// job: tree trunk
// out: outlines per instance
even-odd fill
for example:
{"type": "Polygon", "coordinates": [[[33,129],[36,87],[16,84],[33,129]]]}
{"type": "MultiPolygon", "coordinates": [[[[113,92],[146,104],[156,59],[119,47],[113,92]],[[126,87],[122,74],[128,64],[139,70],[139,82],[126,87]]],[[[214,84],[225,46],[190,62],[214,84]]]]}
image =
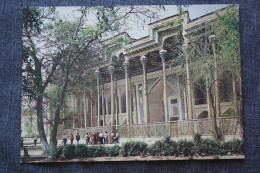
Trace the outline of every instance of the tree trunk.
{"type": "Polygon", "coordinates": [[[55,147],[56,149],[57,143],[57,132],[60,119],[60,112],[64,101],[66,90],[68,83],[69,74],[70,68],[69,64],[66,64],[65,78],[64,79],[62,87],[58,95],[58,101],[54,116],[53,128],[52,128],[50,144],[50,151],[52,151],[55,147]]]}
{"type": "MultiPolygon", "coordinates": [[[[213,132],[215,136],[214,136],[217,140],[221,140],[221,137],[218,130],[217,123],[217,112],[218,114],[217,108],[218,110],[217,104],[217,100],[216,95],[217,93],[215,89],[216,89],[215,74],[214,72],[214,74],[210,74],[210,80],[209,78],[208,83],[209,87],[209,91],[208,93],[210,94],[209,97],[210,106],[211,110],[213,126],[213,132]]],[[[209,73],[211,72],[210,71],[213,72],[211,71],[213,70],[209,70],[209,73]]]]}
{"type": "Polygon", "coordinates": [[[48,143],[44,128],[43,115],[43,96],[42,95],[38,96],[38,97],[36,101],[37,102],[36,104],[37,120],[37,126],[40,137],[41,143],[41,147],[44,153],[48,153],[48,143]]]}

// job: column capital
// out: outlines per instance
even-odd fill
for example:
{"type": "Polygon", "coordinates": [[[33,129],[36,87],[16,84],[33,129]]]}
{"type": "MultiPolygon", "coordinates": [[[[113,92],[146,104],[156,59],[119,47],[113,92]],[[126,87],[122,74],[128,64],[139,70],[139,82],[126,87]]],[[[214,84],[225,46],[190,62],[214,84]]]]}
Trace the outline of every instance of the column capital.
{"type": "Polygon", "coordinates": [[[210,35],[209,38],[210,43],[211,42],[215,42],[215,35],[210,35]]]}
{"type": "Polygon", "coordinates": [[[159,52],[161,58],[163,62],[165,62],[167,55],[167,51],[163,49],[159,52]]]}
{"type": "Polygon", "coordinates": [[[125,60],[123,63],[124,69],[125,67],[125,72],[129,72],[128,71],[130,64],[128,60],[125,60]]]}
{"type": "Polygon", "coordinates": [[[114,70],[115,69],[114,66],[110,66],[109,65],[108,70],[111,76],[113,76],[114,70]]]}
{"type": "Polygon", "coordinates": [[[100,72],[98,68],[95,72],[95,74],[97,78],[98,81],[100,78],[100,72]]]}
{"type": "Polygon", "coordinates": [[[142,56],[141,58],[140,56],[140,60],[142,64],[142,65],[144,69],[147,63],[147,57],[146,56],[142,56]]]}

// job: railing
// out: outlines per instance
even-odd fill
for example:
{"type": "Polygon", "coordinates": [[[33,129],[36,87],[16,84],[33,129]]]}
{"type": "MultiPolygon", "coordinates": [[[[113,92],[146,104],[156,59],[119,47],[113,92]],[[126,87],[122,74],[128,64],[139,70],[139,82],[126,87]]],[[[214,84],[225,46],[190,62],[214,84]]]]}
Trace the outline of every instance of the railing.
{"type": "MultiPolygon", "coordinates": [[[[107,131],[110,132],[117,129],[119,132],[121,138],[135,138],[156,137],[160,137],[169,136],[174,137],[187,136],[191,136],[195,133],[199,133],[204,136],[208,136],[212,135],[213,131],[213,120],[208,118],[204,119],[186,120],[179,121],[163,122],[151,124],[142,124],[122,125],[114,126],[96,127],[92,127],[72,129],[59,130],[58,135],[58,139],[61,139],[64,133],[68,136],[72,133],[74,134],[79,133],[84,139],[86,133],[99,132],[103,132],[107,131]]],[[[224,117],[222,118],[217,118],[217,125],[219,130],[221,130],[223,135],[239,135],[240,128],[239,123],[239,119],[236,117],[224,117]]]]}

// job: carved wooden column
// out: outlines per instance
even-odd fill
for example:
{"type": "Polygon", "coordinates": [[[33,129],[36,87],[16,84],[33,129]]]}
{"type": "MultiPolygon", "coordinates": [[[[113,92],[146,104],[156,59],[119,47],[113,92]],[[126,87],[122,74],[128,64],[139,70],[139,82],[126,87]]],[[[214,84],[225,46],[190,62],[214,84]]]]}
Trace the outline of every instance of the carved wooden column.
{"type": "Polygon", "coordinates": [[[97,125],[99,128],[100,124],[100,96],[99,89],[100,91],[99,86],[100,73],[98,69],[95,71],[95,72],[97,79],[97,98],[98,96],[97,101],[98,104],[97,105],[98,109],[97,107],[98,110],[97,113],[98,117],[98,121],[97,125]]]}
{"type": "Polygon", "coordinates": [[[116,128],[119,124],[119,101],[117,91],[117,76],[115,72],[114,81],[115,84],[113,85],[115,86],[114,93],[114,99],[115,97],[114,101],[115,103],[114,102],[115,106],[115,120],[116,128]]]}
{"type": "Polygon", "coordinates": [[[90,104],[91,108],[91,127],[94,127],[94,123],[93,110],[93,91],[91,91],[91,106],[90,104]]]}
{"type": "Polygon", "coordinates": [[[135,123],[138,124],[138,114],[137,101],[137,92],[136,85],[133,85],[134,89],[134,100],[135,104],[134,102],[135,116],[135,123]]]}
{"type": "Polygon", "coordinates": [[[212,118],[212,101],[210,96],[209,81],[208,76],[206,76],[206,89],[207,99],[208,113],[208,118],[212,118]]]}
{"type": "Polygon", "coordinates": [[[186,64],[187,80],[186,78],[187,82],[187,89],[188,105],[188,112],[189,116],[188,117],[189,119],[193,119],[193,108],[191,92],[191,80],[190,76],[189,63],[188,46],[188,44],[184,44],[182,47],[184,55],[186,59],[186,64]]]}
{"type": "Polygon", "coordinates": [[[148,96],[147,81],[147,74],[146,70],[147,58],[146,56],[142,56],[140,59],[141,62],[143,67],[143,79],[144,85],[143,89],[144,93],[143,91],[144,103],[144,111],[145,119],[145,123],[149,123],[150,121],[149,111],[148,96]]]}
{"type": "Polygon", "coordinates": [[[86,103],[86,91],[84,86],[84,128],[88,127],[87,126],[87,116],[86,103]]]}
{"type": "Polygon", "coordinates": [[[102,82],[102,107],[103,121],[103,127],[104,127],[106,122],[105,117],[105,104],[104,91],[104,82],[102,82]]]}
{"type": "Polygon", "coordinates": [[[132,112],[133,105],[133,97],[132,93],[131,80],[131,75],[129,70],[128,74],[129,72],[129,87],[128,85],[129,91],[129,101],[130,99],[129,103],[130,117],[130,124],[134,124],[133,117],[133,110],[132,112]]]}
{"type": "Polygon", "coordinates": [[[158,53],[160,53],[160,56],[162,60],[163,66],[163,90],[164,104],[165,118],[165,122],[169,121],[168,110],[167,92],[166,77],[165,64],[167,53],[167,51],[166,50],[162,50],[158,53]]]}
{"type": "Polygon", "coordinates": [[[125,60],[124,64],[123,62],[123,65],[125,69],[125,84],[126,90],[125,88],[126,92],[125,90],[126,94],[126,110],[127,120],[127,124],[130,124],[130,117],[129,102],[129,81],[128,77],[129,79],[128,74],[129,64],[128,60],[125,60]]]}
{"type": "Polygon", "coordinates": [[[114,115],[115,117],[114,110],[114,94],[113,90],[114,92],[113,78],[114,66],[109,66],[108,69],[109,72],[111,77],[111,122],[110,124],[112,125],[110,126],[115,125],[115,119],[114,115]]]}

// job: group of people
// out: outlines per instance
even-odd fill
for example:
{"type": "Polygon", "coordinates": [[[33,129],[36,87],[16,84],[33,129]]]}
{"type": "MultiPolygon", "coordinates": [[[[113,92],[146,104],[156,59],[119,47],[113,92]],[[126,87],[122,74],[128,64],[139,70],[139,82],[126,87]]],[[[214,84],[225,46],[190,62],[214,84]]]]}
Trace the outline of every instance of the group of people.
{"type": "MultiPolygon", "coordinates": [[[[63,136],[63,145],[66,145],[67,141],[67,138],[65,133],[63,136]]],[[[74,139],[74,135],[71,133],[70,137],[71,145],[73,144],[74,139]]],[[[79,144],[80,136],[77,132],[76,138],[77,144],[79,144]]]]}
{"type": "Polygon", "coordinates": [[[105,131],[105,133],[100,132],[94,133],[96,132],[90,133],[86,133],[86,137],[85,135],[86,141],[86,145],[97,145],[98,143],[101,144],[106,144],[119,143],[119,133],[117,130],[115,134],[112,130],[112,132],[109,132],[105,131]]]}
{"type": "MultiPolygon", "coordinates": [[[[104,144],[108,144],[119,143],[119,134],[118,129],[115,134],[113,131],[109,132],[105,131],[104,133],[100,132],[86,133],[85,137],[86,141],[86,145],[91,145],[104,144]]],[[[67,138],[65,133],[63,136],[63,143],[65,146],[67,142],[67,138]]],[[[71,145],[73,144],[74,138],[73,134],[71,133],[70,137],[71,145]]],[[[76,138],[77,144],[79,144],[80,136],[77,132],[76,138]]]]}

